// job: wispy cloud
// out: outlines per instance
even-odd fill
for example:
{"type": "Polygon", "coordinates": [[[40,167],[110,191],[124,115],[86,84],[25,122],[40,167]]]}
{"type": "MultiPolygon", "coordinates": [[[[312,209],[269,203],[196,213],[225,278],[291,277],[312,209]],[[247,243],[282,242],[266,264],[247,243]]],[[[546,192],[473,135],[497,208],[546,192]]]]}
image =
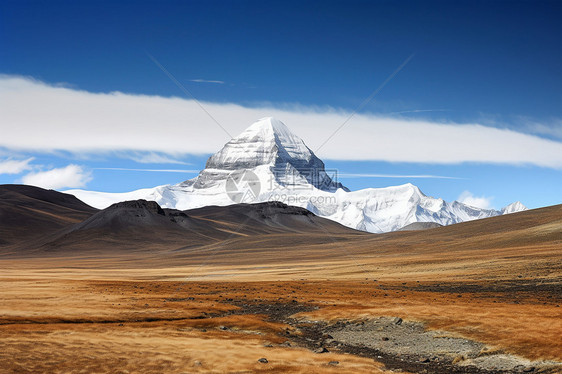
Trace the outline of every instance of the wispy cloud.
{"type": "Polygon", "coordinates": [[[458,201],[467,205],[478,208],[487,209],[492,209],[492,203],[493,197],[477,196],[473,195],[470,191],[465,191],[460,194],[457,200],[458,201]]]}
{"type": "Polygon", "coordinates": [[[380,174],[358,173],[338,173],[338,177],[347,178],[395,178],[418,179],[455,179],[457,180],[462,179],[466,179],[464,178],[447,176],[431,175],[406,175],[384,174],[380,174]]]}
{"type": "Polygon", "coordinates": [[[196,79],[191,79],[188,81],[199,83],[206,83],[221,84],[225,84],[225,82],[223,81],[218,80],[214,80],[196,79]]]}
{"type": "Polygon", "coordinates": [[[33,172],[26,175],[21,179],[22,183],[49,189],[74,188],[85,187],[86,185],[92,178],[91,172],[78,165],[71,164],[61,168],[55,168],[50,170],[44,171],[33,172]]]}
{"type": "Polygon", "coordinates": [[[176,159],[170,156],[161,153],[151,152],[145,153],[137,152],[129,156],[129,158],[136,162],[146,164],[178,164],[187,165],[190,164],[176,159]]]}
{"type": "Polygon", "coordinates": [[[437,112],[447,112],[451,110],[447,109],[418,109],[416,110],[406,110],[394,112],[384,113],[387,114],[397,114],[416,113],[437,112]]]}
{"type": "Polygon", "coordinates": [[[152,169],[130,168],[109,168],[102,167],[98,168],[92,168],[95,170],[104,170],[125,171],[146,172],[155,172],[176,173],[198,173],[201,171],[199,170],[192,170],[170,169],[152,169]]]}
{"type": "MultiPolygon", "coordinates": [[[[215,153],[228,139],[212,119],[228,129],[228,133],[238,134],[260,117],[273,116],[283,121],[314,150],[349,117],[349,112],[332,108],[285,107],[281,109],[272,106],[248,108],[235,104],[203,103],[214,118],[209,117],[194,100],[119,93],[94,93],[46,84],[35,80],[12,76],[0,76],[1,127],[0,148],[49,152],[60,150],[77,153],[98,152],[152,152],[163,155],[215,153]]],[[[425,120],[397,118],[357,114],[339,133],[318,152],[321,158],[337,160],[367,160],[443,164],[457,164],[467,162],[539,166],[562,170],[562,141],[507,129],[491,127],[476,123],[468,124],[442,123],[425,120]]]]}
{"type": "Polygon", "coordinates": [[[562,119],[552,119],[548,124],[529,121],[527,122],[527,126],[532,133],[545,135],[553,137],[562,140],[562,119]]]}
{"type": "Polygon", "coordinates": [[[0,174],[19,174],[25,171],[33,169],[29,162],[34,161],[34,157],[23,160],[16,160],[10,159],[4,160],[0,160],[0,174]]]}

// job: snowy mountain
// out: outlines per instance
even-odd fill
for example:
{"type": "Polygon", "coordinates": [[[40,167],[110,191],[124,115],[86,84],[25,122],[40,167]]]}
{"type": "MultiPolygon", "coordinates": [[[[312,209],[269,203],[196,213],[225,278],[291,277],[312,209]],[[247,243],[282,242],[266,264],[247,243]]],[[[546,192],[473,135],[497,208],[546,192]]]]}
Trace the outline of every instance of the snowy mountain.
{"type": "Polygon", "coordinates": [[[252,170],[258,173],[262,173],[278,186],[300,186],[307,187],[311,185],[320,190],[333,192],[340,188],[347,189],[340,184],[335,182],[326,174],[324,164],[305,144],[300,138],[296,136],[279,120],[272,118],[265,118],[253,124],[241,134],[230,141],[218,152],[209,158],[206,164],[206,168],[194,179],[181,183],[185,187],[192,186],[197,190],[207,189],[218,186],[234,171],[243,170],[252,170]]]}
{"type": "Polygon", "coordinates": [[[116,202],[135,199],[154,200],[163,207],[183,210],[212,205],[228,205],[242,202],[246,203],[272,201],[280,201],[290,205],[303,207],[318,215],[360,230],[377,233],[398,230],[414,222],[434,222],[445,225],[516,212],[527,209],[520,201],[509,205],[500,211],[475,208],[456,201],[451,203],[424,195],[417,187],[411,184],[384,188],[370,188],[357,191],[350,191],[340,183],[334,180],[333,174],[326,170],[323,162],[295,135],[280,121],[273,118],[263,118],[252,125],[241,134],[230,141],[218,152],[209,158],[205,167],[196,178],[174,185],[167,185],[125,193],[108,193],[78,190],[65,191],[98,208],[104,208],[116,202]]]}
{"type": "Polygon", "coordinates": [[[508,214],[517,212],[525,210],[527,210],[527,209],[521,202],[517,201],[503,208],[501,211],[502,214],[508,214]]]}

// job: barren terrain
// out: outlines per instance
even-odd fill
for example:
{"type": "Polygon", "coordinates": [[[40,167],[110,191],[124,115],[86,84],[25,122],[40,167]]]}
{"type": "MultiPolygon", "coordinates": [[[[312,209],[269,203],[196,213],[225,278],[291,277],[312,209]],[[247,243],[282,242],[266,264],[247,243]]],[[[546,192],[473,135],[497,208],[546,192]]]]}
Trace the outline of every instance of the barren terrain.
{"type": "Polygon", "coordinates": [[[291,211],[290,218],[283,213],[284,207],[270,207],[257,213],[253,206],[225,212],[219,208],[188,213],[191,220],[212,222],[203,229],[159,239],[160,230],[171,232],[168,226],[143,226],[136,241],[129,237],[138,226],[127,226],[125,233],[97,224],[95,234],[82,228],[51,235],[45,244],[36,239],[15,243],[16,235],[10,236],[10,244],[0,248],[0,367],[4,373],[108,372],[121,373],[261,372],[347,373],[396,371],[418,373],[560,372],[562,319],[562,205],[434,229],[374,235],[360,233],[291,211]],[[259,225],[262,218],[269,224],[259,225]]]}

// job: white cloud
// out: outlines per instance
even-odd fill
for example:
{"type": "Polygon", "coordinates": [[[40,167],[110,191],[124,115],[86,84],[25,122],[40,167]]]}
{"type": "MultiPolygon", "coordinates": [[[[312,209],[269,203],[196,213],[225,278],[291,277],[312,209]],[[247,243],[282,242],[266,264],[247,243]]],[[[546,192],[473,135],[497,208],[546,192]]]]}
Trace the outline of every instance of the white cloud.
{"type": "Polygon", "coordinates": [[[467,205],[474,207],[485,209],[492,209],[492,203],[493,197],[478,196],[474,196],[470,191],[465,191],[460,194],[457,200],[458,201],[467,205]]]}
{"type": "Polygon", "coordinates": [[[180,173],[184,174],[189,173],[197,174],[201,171],[200,170],[196,170],[192,169],[193,170],[177,169],[150,169],[128,168],[112,168],[106,167],[108,168],[95,168],[95,170],[103,170],[124,171],[146,172],[154,172],[175,173],[180,173]]]}
{"type": "Polygon", "coordinates": [[[199,83],[208,83],[223,84],[226,82],[218,80],[214,80],[196,79],[192,79],[189,81],[199,83]]]}
{"type": "MultiPolygon", "coordinates": [[[[0,147],[17,150],[49,151],[62,150],[74,152],[132,151],[153,152],[170,155],[215,153],[229,139],[211,118],[192,100],[120,93],[91,93],[70,88],[44,84],[35,80],[11,76],[0,76],[1,128],[0,147]]],[[[388,118],[372,115],[356,115],[328,142],[317,153],[320,158],[344,160],[380,160],[384,161],[447,164],[471,162],[537,166],[562,169],[562,142],[519,132],[473,124],[438,123],[419,120],[388,118]]],[[[260,117],[273,116],[282,120],[315,151],[349,116],[348,112],[330,108],[285,107],[281,109],[272,107],[249,108],[234,104],[203,103],[204,107],[229,133],[236,135],[260,117]]]]}
{"type": "Polygon", "coordinates": [[[337,176],[345,178],[349,177],[352,178],[395,178],[418,179],[465,179],[463,178],[449,176],[431,175],[420,174],[422,175],[412,175],[390,174],[382,174],[360,173],[338,173],[337,176]]]}
{"type": "Polygon", "coordinates": [[[29,170],[33,167],[29,163],[35,159],[33,158],[29,158],[24,160],[17,160],[9,159],[0,161],[0,174],[18,174],[24,171],[29,170]]]}
{"type": "Polygon", "coordinates": [[[180,164],[187,165],[188,163],[181,161],[164,154],[152,152],[148,152],[150,153],[138,154],[133,155],[129,157],[136,162],[140,163],[149,164],[180,164]]]}
{"type": "Polygon", "coordinates": [[[533,123],[530,127],[531,131],[538,134],[542,134],[552,136],[562,140],[562,120],[556,120],[548,125],[537,123],[533,123]]]}
{"type": "Polygon", "coordinates": [[[92,179],[91,172],[85,170],[80,166],[72,164],[62,168],[56,168],[46,171],[33,172],[26,175],[21,179],[24,184],[32,185],[48,189],[73,188],[85,187],[88,182],[92,179]]]}

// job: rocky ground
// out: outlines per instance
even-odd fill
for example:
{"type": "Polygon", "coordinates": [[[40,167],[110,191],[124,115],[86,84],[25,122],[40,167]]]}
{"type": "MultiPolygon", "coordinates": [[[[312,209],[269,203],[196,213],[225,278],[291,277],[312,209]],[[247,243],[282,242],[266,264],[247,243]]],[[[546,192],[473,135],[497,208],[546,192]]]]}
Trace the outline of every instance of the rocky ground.
{"type": "MultiPolygon", "coordinates": [[[[483,343],[456,336],[450,332],[426,329],[423,323],[406,321],[399,317],[380,317],[369,320],[353,321],[341,320],[333,324],[291,317],[298,313],[313,310],[314,307],[297,303],[285,304],[269,304],[245,302],[233,302],[242,309],[234,313],[245,314],[265,314],[273,321],[288,324],[292,329],[287,328],[282,334],[287,340],[279,345],[287,347],[305,346],[319,354],[332,351],[348,353],[368,357],[384,363],[388,370],[400,372],[457,374],[455,373],[480,374],[513,373],[554,373],[562,369],[562,363],[550,360],[531,361],[490,347],[483,343]]],[[[335,360],[331,365],[339,365],[335,360]]],[[[275,345],[265,343],[271,347],[275,345]]]]}

